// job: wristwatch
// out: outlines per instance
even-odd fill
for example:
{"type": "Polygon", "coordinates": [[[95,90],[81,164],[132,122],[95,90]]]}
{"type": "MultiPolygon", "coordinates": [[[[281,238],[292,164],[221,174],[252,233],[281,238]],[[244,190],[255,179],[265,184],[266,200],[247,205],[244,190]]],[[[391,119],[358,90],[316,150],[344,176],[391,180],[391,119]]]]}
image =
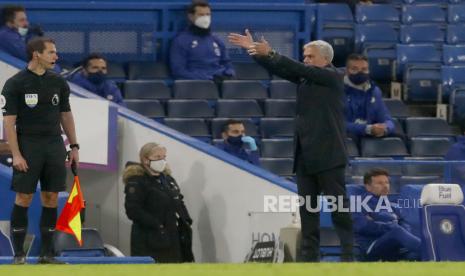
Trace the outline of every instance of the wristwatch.
{"type": "Polygon", "coordinates": [[[80,147],[79,144],[71,144],[69,145],[70,149],[77,148],[79,151],[80,147]]]}
{"type": "Polygon", "coordinates": [[[271,59],[275,57],[277,53],[275,50],[271,50],[268,54],[267,57],[271,59]]]}

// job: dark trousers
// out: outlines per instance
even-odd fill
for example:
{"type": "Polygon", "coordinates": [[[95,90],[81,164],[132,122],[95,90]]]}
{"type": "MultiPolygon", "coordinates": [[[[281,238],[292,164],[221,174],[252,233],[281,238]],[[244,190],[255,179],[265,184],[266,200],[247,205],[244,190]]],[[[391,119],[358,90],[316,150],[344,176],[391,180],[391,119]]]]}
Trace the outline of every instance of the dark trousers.
{"type": "MultiPolygon", "coordinates": [[[[318,196],[322,194],[338,197],[343,195],[343,204],[344,208],[349,208],[349,203],[346,194],[344,172],[345,174],[345,166],[342,166],[312,174],[307,173],[303,162],[298,162],[296,169],[297,178],[298,194],[306,199],[306,204],[300,207],[301,225],[302,238],[301,245],[301,254],[300,261],[319,261],[320,223],[320,216],[319,212],[309,212],[306,207],[308,198],[310,195],[310,205],[312,209],[316,209],[318,204],[318,196]]],[[[331,213],[334,226],[339,238],[341,242],[342,252],[341,260],[346,261],[352,260],[353,241],[352,220],[349,212],[340,212],[336,211],[331,213]]]]}
{"type": "Polygon", "coordinates": [[[420,250],[421,240],[401,226],[398,226],[385,234],[375,241],[368,249],[366,253],[366,261],[378,261],[380,260],[387,261],[411,260],[410,261],[420,260],[420,250]]]}

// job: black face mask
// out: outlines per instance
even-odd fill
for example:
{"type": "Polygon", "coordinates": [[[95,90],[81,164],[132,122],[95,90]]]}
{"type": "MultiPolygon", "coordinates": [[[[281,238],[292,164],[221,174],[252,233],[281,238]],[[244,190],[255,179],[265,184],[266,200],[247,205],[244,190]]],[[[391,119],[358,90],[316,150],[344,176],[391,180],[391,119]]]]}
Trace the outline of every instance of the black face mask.
{"type": "Polygon", "coordinates": [[[234,146],[241,147],[243,144],[242,137],[241,135],[239,136],[235,136],[237,137],[230,136],[227,138],[227,142],[232,145],[234,146]]]}
{"type": "Polygon", "coordinates": [[[97,71],[99,72],[92,73],[88,73],[88,75],[87,79],[92,83],[96,85],[98,85],[102,83],[106,80],[106,74],[102,73],[104,72],[97,71]]]}
{"type": "Polygon", "coordinates": [[[206,36],[210,34],[211,30],[210,28],[204,29],[201,28],[196,26],[193,24],[192,23],[189,27],[190,30],[193,34],[201,36],[206,36]]]}
{"type": "Polygon", "coordinates": [[[360,85],[370,80],[369,75],[368,73],[359,72],[356,74],[349,74],[348,77],[351,82],[356,85],[360,85]]]}

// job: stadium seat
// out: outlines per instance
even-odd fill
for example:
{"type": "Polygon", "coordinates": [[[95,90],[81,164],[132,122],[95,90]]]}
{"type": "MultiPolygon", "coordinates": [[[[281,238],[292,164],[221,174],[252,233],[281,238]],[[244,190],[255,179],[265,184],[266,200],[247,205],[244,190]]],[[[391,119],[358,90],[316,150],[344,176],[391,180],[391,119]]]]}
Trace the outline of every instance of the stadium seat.
{"type": "Polygon", "coordinates": [[[357,146],[355,142],[350,138],[346,138],[346,144],[347,152],[350,158],[351,157],[358,157],[359,155],[359,151],[357,146]]]}
{"type": "MultiPolygon", "coordinates": [[[[214,118],[211,121],[212,136],[216,139],[222,138],[221,134],[223,125],[231,118],[214,118]]],[[[246,135],[254,137],[258,137],[260,136],[257,125],[250,119],[246,118],[241,118],[237,119],[234,119],[240,121],[244,124],[246,135]]]]}
{"type": "Polygon", "coordinates": [[[168,117],[179,118],[203,118],[214,117],[214,110],[209,104],[207,100],[169,100],[167,104],[167,111],[168,117]]]}
{"type": "Polygon", "coordinates": [[[396,48],[394,47],[393,49],[389,48],[383,49],[385,48],[365,48],[364,53],[368,58],[370,70],[370,76],[373,80],[383,82],[389,82],[393,80],[392,75],[393,67],[397,56],[396,53],[396,48]]]}
{"type": "Polygon", "coordinates": [[[53,246],[56,256],[63,257],[105,257],[105,249],[103,241],[100,235],[96,229],[86,228],[82,228],[82,246],[79,246],[74,236],[60,231],[55,231],[53,239],[53,246]]]}
{"type": "Polygon", "coordinates": [[[167,86],[165,82],[160,80],[127,80],[124,84],[125,99],[154,99],[163,100],[171,98],[171,89],[167,86]]]}
{"type": "Polygon", "coordinates": [[[403,186],[410,185],[425,185],[431,183],[439,183],[443,181],[443,178],[440,176],[436,176],[432,175],[430,176],[401,176],[399,182],[400,180],[400,185],[402,189],[403,186]]]}
{"type": "Polygon", "coordinates": [[[399,33],[398,28],[390,24],[384,23],[372,23],[368,24],[357,24],[355,27],[355,51],[359,52],[363,52],[369,49],[395,49],[395,45],[399,43],[399,33]]]}
{"type": "Polygon", "coordinates": [[[407,157],[403,160],[410,161],[415,161],[411,163],[404,164],[402,169],[403,171],[403,175],[408,176],[438,176],[442,177],[444,174],[444,164],[436,163],[435,161],[445,160],[440,157],[407,157]],[[421,163],[417,161],[427,161],[430,163],[421,163]]]}
{"type": "Polygon", "coordinates": [[[271,138],[290,137],[294,137],[294,118],[262,118],[260,124],[261,136],[264,138],[271,138]]]}
{"type": "Polygon", "coordinates": [[[247,100],[227,100],[221,99],[223,100],[218,100],[217,105],[217,117],[233,118],[244,117],[261,117],[264,115],[262,110],[256,101],[251,99],[247,100]]]}
{"type": "Polygon", "coordinates": [[[268,71],[261,66],[256,63],[233,62],[233,67],[236,74],[236,79],[241,80],[266,80],[270,79],[270,75],[269,75],[268,71]]]}
{"type": "Polygon", "coordinates": [[[117,81],[122,81],[126,80],[126,74],[123,65],[119,63],[109,61],[108,63],[107,61],[107,72],[108,70],[107,78],[117,81]]]}
{"type": "Polygon", "coordinates": [[[265,101],[265,116],[270,117],[294,117],[296,113],[296,101],[294,100],[280,99],[268,99],[266,100],[265,101]]]}
{"type": "Polygon", "coordinates": [[[360,157],[356,157],[351,164],[352,168],[352,175],[357,176],[362,176],[369,170],[374,168],[378,168],[382,167],[388,170],[391,176],[398,176],[402,175],[402,167],[400,164],[391,162],[387,163],[379,163],[379,161],[393,161],[394,159],[389,157],[375,158],[360,157]]]}
{"type": "Polygon", "coordinates": [[[445,41],[445,30],[442,26],[435,24],[416,24],[414,25],[402,25],[400,29],[400,39],[401,43],[406,44],[422,44],[429,43],[434,44],[438,46],[442,46],[445,41]]]}
{"type": "Polygon", "coordinates": [[[446,33],[447,38],[446,39],[448,44],[454,45],[457,44],[465,44],[465,24],[453,25],[448,24],[447,27],[446,33]]]}
{"type": "Polygon", "coordinates": [[[374,4],[372,5],[356,5],[356,11],[355,18],[356,22],[361,24],[374,23],[382,23],[399,24],[400,12],[396,9],[394,5],[378,4],[374,4]]]}
{"type": "Polygon", "coordinates": [[[465,208],[463,205],[463,193],[460,187],[456,184],[429,184],[424,187],[421,194],[420,224],[422,245],[422,260],[427,261],[465,261],[465,208]]]}
{"type": "Polygon", "coordinates": [[[406,127],[406,132],[409,137],[428,136],[443,136],[447,137],[454,136],[451,128],[445,120],[439,118],[421,117],[411,117],[405,119],[406,127]]]}
{"type": "Polygon", "coordinates": [[[270,96],[271,98],[280,99],[296,99],[297,85],[291,82],[284,80],[272,80],[270,84],[270,96]]]}
{"type": "Polygon", "coordinates": [[[169,69],[165,63],[157,62],[129,62],[128,67],[128,76],[130,80],[147,79],[170,79],[169,69]]]}
{"type": "Polygon", "coordinates": [[[262,139],[261,142],[260,153],[261,151],[261,157],[266,158],[293,158],[294,152],[294,148],[293,139],[262,139]]]}
{"type": "Polygon", "coordinates": [[[449,24],[460,24],[465,23],[465,4],[460,4],[456,5],[449,5],[448,10],[448,20],[449,24]]]}
{"type": "Polygon", "coordinates": [[[204,119],[197,118],[165,118],[164,121],[165,125],[187,135],[192,136],[206,142],[209,142],[211,138],[210,132],[207,124],[204,119]]]}
{"type": "Polygon", "coordinates": [[[465,65],[465,45],[444,45],[443,48],[443,63],[446,65],[465,65]]]}
{"type": "Polygon", "coordinates": [[[291,158],[260,158],[260,161],[261,167],[275,174],[282,176],[289,176],[293,175],[293,159],[291,158]]]}
{"type": "Polygon", "coordinates": [[[412,157],[433,157],[437,156],[442,157],[445,155],[452,144],[451,140],[447,138],[437,137],[414,137],[410,139],[410,150],[412,157]]]}
{"type": "Polygon", "coordinates": [[[14,256],[13,248],[8,234],[3,233],[2,229],[0,229],[0,257],[14,256]]]}
{"type": "Polygon", "coordinates": [[[402,8],[402,24],[409,24],[428,23],[445,24],[446,22],[446,10],[439,5],[435,4],[431,4],[429,5],[404,5],[402,8]]]}
{"type": "Polygon", "coordinates": [[[441,66],[441,72],[443,99],[448,100],[452,96],[452,92],[456,89],[465,87],[465,66],[441,66]]]}
{"type": "Polygon", "coordinates": [[[268,98],[267,89],[262,85],[260,81],[252,80],[227,80],[222,83],[222,98],[229,99],[264,99],[268,98]]]}
{"type": "Polygon", "coordinates": [[[127,107],[128,108],[144,116],[151,118],[161,118],[165,117],[165,112],[162,104],[157,100],[126,100],[124,101],[127,107]]]}
{"type": "Polygon", "coordinates": [[[346,184],[347,182],[346,187],[348,187],[350,185],[364,185],[363,180],[363,176],[351,176],[347,178],[346,179],[346,184]]]}
{"type": "Polygon", "coordinates": [[[363,138],[361,142],[361,152],[363,157],[398,157],[409,156],[405,145],[401,138],[393,137],[387,137],[385,138],[363,138]]]}
{"type": "Polygon", "coordinates": [[[409,116],[409,111],[407,106],[403,101],[395,99],[383,99],[384,102],[392,117],[401,118],[405,118],[409,116]]]}
{"type": "Polygon", "coordinates": [[[207,80],[176,80],[173,85],[173,90],[174,98],[181,99],[217,99],[219,96],[218,89],[216,85],[213,81],[207,80]]]}
{"type": "Polygon", "coordinates": [[[465,118],[465,87],[463,87],[459,88],[453,89],[450,95],[449,105],[450,113],[452,121],[456,123],[465,118]]]}

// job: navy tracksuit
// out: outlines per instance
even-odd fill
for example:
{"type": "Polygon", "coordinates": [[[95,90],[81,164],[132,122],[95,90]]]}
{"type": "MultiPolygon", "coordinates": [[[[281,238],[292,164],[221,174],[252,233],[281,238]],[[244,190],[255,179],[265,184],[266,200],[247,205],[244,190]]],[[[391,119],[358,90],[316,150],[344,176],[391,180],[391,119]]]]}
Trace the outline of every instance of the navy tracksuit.
{"type": "Polygon", "coordinates": [[[114,82],[110,80],[105,80],[102,84],[97,85],[91,82],[84,76],[82,72],[73,75],[70,81],[90,91],[97,95],[107,99],[121,105],[125,105],[123,99],[121,92],[114,82]]]}

